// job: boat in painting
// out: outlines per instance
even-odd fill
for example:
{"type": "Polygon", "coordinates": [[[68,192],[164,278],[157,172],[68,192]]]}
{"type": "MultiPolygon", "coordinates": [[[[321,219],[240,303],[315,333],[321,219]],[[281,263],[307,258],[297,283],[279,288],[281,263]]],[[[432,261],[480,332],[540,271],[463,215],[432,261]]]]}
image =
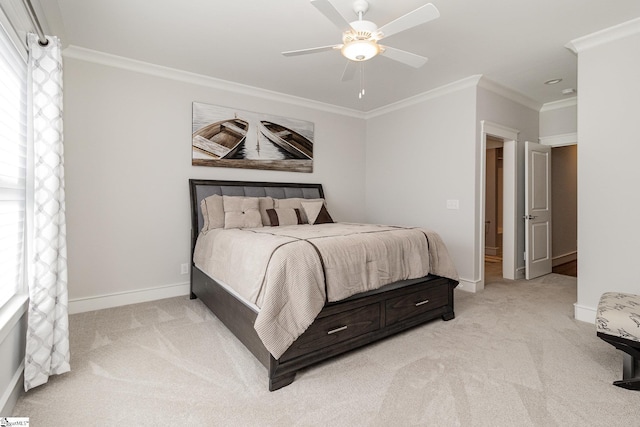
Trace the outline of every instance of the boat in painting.
{"type": "Polygon", "coordinates": [[[267,121],[260,121],[262,134],[272,142],[298,159],[313,159],[313,142],[299,133],[281,125],[267,121]]]}
{"type": "Polygon", "coordinates": [[[238,118],[234,118],[209,124],[197,130],[192,136],[192,142],[193,148],[210,156],[216,159],[232,158],[240,149],[245,141],[249,125],[247,121],[238,118]]]}

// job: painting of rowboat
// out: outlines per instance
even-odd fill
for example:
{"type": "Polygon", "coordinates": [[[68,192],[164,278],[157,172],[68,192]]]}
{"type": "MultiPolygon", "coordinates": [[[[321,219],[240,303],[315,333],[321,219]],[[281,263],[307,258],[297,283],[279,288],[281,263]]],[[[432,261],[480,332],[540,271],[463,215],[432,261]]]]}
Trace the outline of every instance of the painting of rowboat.
{"type": "Polygon", "coordinates": [[[194,102],[193,106],[192,135],[192,165],[289,171],[298,172],[313,172],[314,123],[306,121],[194,102]]]}

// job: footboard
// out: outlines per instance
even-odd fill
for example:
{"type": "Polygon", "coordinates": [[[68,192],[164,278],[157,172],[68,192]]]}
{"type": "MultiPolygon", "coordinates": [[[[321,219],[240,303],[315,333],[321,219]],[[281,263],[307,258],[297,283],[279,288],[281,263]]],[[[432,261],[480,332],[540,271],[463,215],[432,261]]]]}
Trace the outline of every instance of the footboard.
{"type": "Polygon", "coordinates": [[[297,371],[334,356],[368,344],[439,317],[447,321],[454,318],[453,288],[458,285],[456,281],[432,275],[423,278],[397,282],[363,294],[356,295],[343,301],[327,304],[310,327],[301,335],[279,359],[274,359],[261,342],[253,326],[257,313],[237,299],[211,278],[194,266],[192,273],[192,297],[199,297],[227,327],[269,371],[269,390],[274,391],[293,382],[297,371]]]}
{"type": "Polygon", "coordinates": [[[326,305],[313,323],[291,346],[278,360],[272,358],[269,368],[269,389],[273,391],[289,384],[294,380],[296,371],[326,359],[392,335],[441,316],[445,320],[454,319],[453,290],[458,282],[433,275],[423,278],[398,282],[364,294],[358,295],[343,301],[326,305]]]}

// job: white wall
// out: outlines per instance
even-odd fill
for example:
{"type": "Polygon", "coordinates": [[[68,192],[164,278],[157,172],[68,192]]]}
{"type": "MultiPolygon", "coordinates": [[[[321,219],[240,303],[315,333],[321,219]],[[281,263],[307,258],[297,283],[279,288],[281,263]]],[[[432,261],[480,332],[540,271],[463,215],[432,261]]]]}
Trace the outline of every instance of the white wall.
{"type": "Polygon", "coordinates": [[[474,205],[476,118],[476,85],[464,85],[439,93],[418,103],[377,115],[367,120],[366,175],[366,204],[367,222],[420,226],[438,231],[448,248],[461,278],[461,286],[473,279],[473,242],[475,218],[474,205]],[[447,210],[446,201],[451,199],[459,200],[459,210],[447,210]]]}
{"type": "MultiPolygon", "coordinates": [[[[479,220],[483,207],[481,200],[481,163],[483,158],[481,147],[480,122],[485,120],[520,130],[520,141],[530,140],[538,141],[538,111],[486,88],[496,86],[476,77],[463,80],[433,92],[433,96],[426,96],[424,100],[377,114],[367,121],[366,187],[367,221],[372,222],[422,226],[438,231],[447,245],[461,278],[461,288],[474,290],[482,280],[480,255],[484,249],[479,235],[485,231],[479,220]],[[445,208],[447,200],[459,200],[459,210],[445,208]]],[[[524,224],[518,230],[518,245],[521,254],[524,250],[524,224]]],[[[524,194],[524,175],[518,177],[521,194],[524,194]]],[[[524,211],[524,201],[519,204],[520,218],[524,211]]]]}
{"type": "Polygon", "coordinates": [[[577,98],[570,99],[546,104],[540,109],[540,138],[553,136],[573,134],[577,133],[577,98]]]}
{"type": "Polygon", "coordinates": [[[578,133],[580,137],[578,163],[578,250],[580,257],[578,268],[578,299],[574,315],[580,320],[591,321],[595,320],[595,309],[602,293],[609,291],[619,291],[640,294],[640,282],[634,266],[638,264],[640,233],[638,214],[640,207],[640,193],[637,188],[640,181],[640,144],[638,138],[640,134],[640,49],[640,20],[572,42],[578,53],[578,133]]]}
{"type": "Polygon", "coordinates": [[[180,264],[189,262],[190,254],[189,178],[323,183],[331,214],[339,221],[364,221],[364,189],[365,121],[361,118],[251,95],[249,90],[231,91],[189,82],[192,76],[185,75],[184,79],[164,78],[165,70],[106,57],[116,67],[100,64],[95,61],[77,58],[88,52],[65,52],[65,153],[70,306],[72,311],[81,311],[187,293],[189,277],[180,273],[180,264]],[[314,172],[310,174],[191,166],[191,126],[193,101],[308,120],[315,123],[314,172]],[[143,72],[129,71],[129,66],[143,72]]]}

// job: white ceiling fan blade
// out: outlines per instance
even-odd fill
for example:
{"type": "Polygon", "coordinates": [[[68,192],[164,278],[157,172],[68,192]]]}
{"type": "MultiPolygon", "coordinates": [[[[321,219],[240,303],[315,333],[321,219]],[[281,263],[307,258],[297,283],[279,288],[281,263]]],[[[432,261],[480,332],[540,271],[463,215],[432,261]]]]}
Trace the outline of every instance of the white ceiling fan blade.
{"type": "Polygon", "coordinates": [[[409,52],[386,46],[380,46],[385,50],[382,53],[382,55],[390,59],[397,61],[415,68],[419,68],[427,62],[428,58],[415,54],[409,52]]]}
{"type": "Polygon", "coordinates": [[[325,51],[341,49],[342,45],[332,45],[330,46],[326,46],[297,50],[281,52],[285,56],[295,56],[308,54],[317,53],[325,51]]]}
{"type": "Polygon", "coordinates": [[[383,38],[422,24],[438,18],[440,14],[437,8],[433,4],[429,3],[392,21],[377,30],[382,33],[383,38]]]}
{"type": "Polygon", "coordinates": [[[315,7],[337,27],[343,32],[349,30],[351,27],[349,23],[338,11],[328,0],[311,0],[311,4],[315,7]]]}
{"type": "Polygon", "coordinates": [[[362,64],[354,61],[348,60],[346,65],[341,79],[343,82],[352,80],[354,77],[357,70],[358,65],[362,64]]]}

